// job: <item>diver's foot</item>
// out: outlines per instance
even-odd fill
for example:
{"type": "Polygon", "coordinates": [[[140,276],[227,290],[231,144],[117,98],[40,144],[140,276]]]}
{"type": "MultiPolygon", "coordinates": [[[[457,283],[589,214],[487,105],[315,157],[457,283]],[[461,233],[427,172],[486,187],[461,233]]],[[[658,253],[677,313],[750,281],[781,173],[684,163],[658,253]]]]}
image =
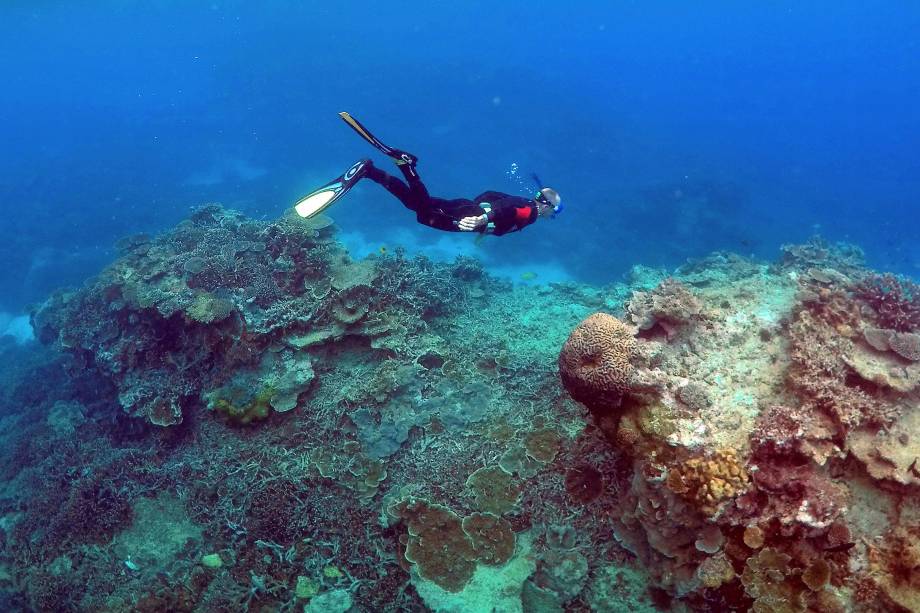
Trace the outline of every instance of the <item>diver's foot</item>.
{"type": "Polygon", "coordinates": [[[413,168],[417,165],[418,158],[410,153],[394,149],[389,156],[393,159],[397,166],[405,166],[407,165],[413,168]]]}

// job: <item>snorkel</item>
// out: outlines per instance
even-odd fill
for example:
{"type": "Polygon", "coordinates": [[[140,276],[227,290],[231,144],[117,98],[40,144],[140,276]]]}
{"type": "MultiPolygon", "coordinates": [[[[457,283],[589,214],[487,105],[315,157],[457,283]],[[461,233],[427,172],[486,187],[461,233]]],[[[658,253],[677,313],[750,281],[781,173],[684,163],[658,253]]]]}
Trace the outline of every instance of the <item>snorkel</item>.
{"type": "Polygon", "coordinates": [[[545,186],[536,173],[531,173],[532,178],[537,187],[537,191],[533,198],[534,201],[542,205],[547,206],[552,208],[553,212],[550,216],[553,220],[563,210],[563,206],[560,195],[554,190],[545,186]]]}

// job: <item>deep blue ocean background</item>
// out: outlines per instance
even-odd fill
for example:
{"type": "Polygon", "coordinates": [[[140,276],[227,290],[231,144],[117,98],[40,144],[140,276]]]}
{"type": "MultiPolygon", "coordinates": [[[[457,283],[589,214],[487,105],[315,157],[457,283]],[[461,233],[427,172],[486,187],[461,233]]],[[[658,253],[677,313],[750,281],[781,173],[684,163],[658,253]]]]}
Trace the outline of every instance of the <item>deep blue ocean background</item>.
{"type": "Polygon", "coordinates": [[[537,172],[565,197],[565,215],[515,235],[481,242],[425,228],[375,184],[361,185],[331,212],[355,254],[398,245],[448,258],[462,252],[481,256],[489,268],[512,275],[534,270],[540,280],[614,281],[634,264],[671,267],[718,249],[773,259],[782,243],[803,241],[814,235],[857,243],[875,268],[916,275],[920,264],[920,67],[920,5],[913,2],[600,2],[555,3],[466,1],[425,3],[142,2],[96,0],[92,2],[5,2],[0,9],[0,259],[0,310],[17,314],[58,286],[78,284],[112,259],[117,237],[169,228],[202,203],[219,202],[257,217],[277,217],[297,198],[367,155],[385,162],[339,120],[335,112],[349,110],[388,143],[419,155],[419,169],[433,194],[471,197],[484,190],[516,191],[507,174],[512,163],[537,172]]]}

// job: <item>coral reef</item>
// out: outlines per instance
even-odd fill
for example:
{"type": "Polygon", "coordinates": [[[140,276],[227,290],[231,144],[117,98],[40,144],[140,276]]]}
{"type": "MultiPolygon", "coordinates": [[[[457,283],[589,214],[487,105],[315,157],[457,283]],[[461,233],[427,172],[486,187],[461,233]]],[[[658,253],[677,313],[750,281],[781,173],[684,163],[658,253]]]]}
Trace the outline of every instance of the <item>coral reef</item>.
{"type": "Polygon", "coordinates": [[[5,385],[0,390],[0,602],[7,610],[266,611],[913,611],[919,608],[920,395],[916,287],[910,280],[872,273],[856,248],[817,241],[783,248],[783,258],[771,265],[720,252],[668,272],[636,266],[627,281],[602,288],[576,284],[514,285],[491,278],[473,259],[441,264],[395,251],[354,261],[339,243],[331,219],[257,221],[211,205],[162,235],[123,240],[120,257],[80,289],[58,292],[33,310],[32,320],[43,347],[0,346],[5,385]]]}

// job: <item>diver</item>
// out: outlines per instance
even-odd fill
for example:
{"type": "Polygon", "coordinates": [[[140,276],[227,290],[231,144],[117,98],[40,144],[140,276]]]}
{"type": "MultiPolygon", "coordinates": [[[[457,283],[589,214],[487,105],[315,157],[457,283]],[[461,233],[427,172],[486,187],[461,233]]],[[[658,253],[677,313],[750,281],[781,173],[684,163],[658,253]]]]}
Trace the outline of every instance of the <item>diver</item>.
{"type": "Polygon", "coordinates": [[[541,218],[554,217],[562,210],[561,198],[555,190],[542,185],[537,176],[533,175],[539,189],[531,199],[489,190],[472,199],[445,199],[430,196],[416,170],[417,159],[414,155],[385,145],[349,114],[344,112],[339,115],[363,138],[385,155],[393,159],[405,178],[405,182],[376,167],[370,159],[359,160],[341,176],[299,200],[294,207],[298,214],[307,218],[315,216],[338,200],[360,180],[365,177],[383,186],[407,208],[414,212],[419,223],[439,230],[501,235],[520,230],[541,218]]]}

